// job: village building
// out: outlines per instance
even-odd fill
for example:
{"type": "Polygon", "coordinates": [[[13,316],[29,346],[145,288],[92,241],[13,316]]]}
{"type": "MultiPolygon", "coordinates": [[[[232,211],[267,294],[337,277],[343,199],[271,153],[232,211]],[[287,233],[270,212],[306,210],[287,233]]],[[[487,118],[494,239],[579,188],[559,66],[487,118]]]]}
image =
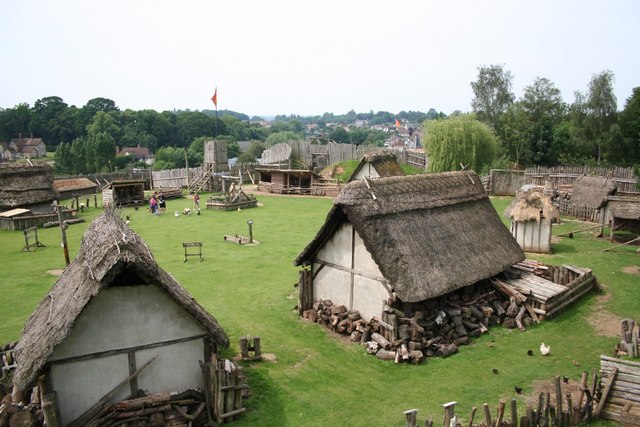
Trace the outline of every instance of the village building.
{"type": "Polygon", "coordinates": [[[615,181],[601,176],[582,176],[574,181],[569,202],[575,216],[581,218],[594,222],[600,222],[600,212],[605,203],[608,196],[616,193],[616,185],[615,181]]]}
{"type": "Polygon", "coordinates": [[[551,201],[549,197],[544,194],[543,188],[533,185],[523,186],[516,197],[505,211],[504,215],[510,219],[510,229],[512,234],[516,239],[518,243],[523,250],[528,252],[547,253],[551,253],[552,224],[560,222],[560,217],[558,211],[551,201]]]}
{"type": "Polygon", "coordinates": [[[305,268],[300,285],[300,312],[309,309],[315,300],[330,300],[335,304],[341,304],[350,310],[358,310],[363,319],[368,320],[375,316],[379,318],[387,302],[414,303],[438,297],[496,275],[525,258],[521,248],[497,215],[476,173],[471,171],[438,173],[352,181],[346,185],[335,200],[334,205],[316,236],[296,258],[293,264],[305,268]]]}
{"type": "Polygon", "coordinates": [[[46,146],[41,138],[35,138],[31,134],[29,138],[24,138],[20,133],[18,138],[13,138],[9,144],[9,146],[15,153],[15,158],[38,158],[46,156],[46,146]]]}
{"type": "Polygon", "coordinates": [[[119,180],[109,183],[102,191],[103,206],[108,207],[115,206],[119,207],[128,206],[137,206],[144,205],[146,202],[144,190],[147,184],[147,180],[119,180]]]}
{"type": "Polygon", "coordinates": [[[15,157],[15,149],[11,148],[9,143],[7,142],[0,141],[0,160],[4,161],[11,160],[15,157]]]}
{"type": "Polygon", "coordinates": [[[379,150],[367,153],[362,158],[349,179],[349,181],[364,179],[371,179],[394,176],[401,176],[405,175],[397,160],[397,156],[392,152],[388,150],[379,150]]]}
{"type": "Polygon", "coordinates": [[[613,242],[616,231],[626,231],[640,236],[640,197],[628,196],[623,196],[609,195],[602,207],[601,226],[608,226],[610,231],[609,239],[613,242]]]}
{"type": "Polygon", "coordinates": [[[147,147],[141,147],[139,144],[135,147],[116,147],[116,156],[129,156],[137,160],[142,161],[148,165],[152,165],[155,158],[154,156],[147,147]]]}
{"type": "Polygon", "coordinates": [[[62,425],[86,425],[88,411],[133,396],[140,397],[140,390],[146,395],[164,392],[179,392],[192,389],[205,390],[204,376],[198,361],[211,362],[219,349],[229,347],[229,339],[216,319],[197,303],[171,275],[159,267],[149,249],[140,237],[124,223],[115,210],[107,210],[92,223],[84,235],[79,253],[56,282],[26,323],[15,353],[18,366],[13,376],[14,394],[30,391],[40,376],[44,375],[42,395],[55,394],[62,425]],[[109,403],[100,401],[111,392],[109,403]]]}
{"type": "Polygon", "coordinates": [[[59,193],[60,199],[67,199],[81,195],[94,194],[98,187],[97,183],[87,178],[69,178],[65,179],[55,179],[53,184],[56,191],[59,193]]]}

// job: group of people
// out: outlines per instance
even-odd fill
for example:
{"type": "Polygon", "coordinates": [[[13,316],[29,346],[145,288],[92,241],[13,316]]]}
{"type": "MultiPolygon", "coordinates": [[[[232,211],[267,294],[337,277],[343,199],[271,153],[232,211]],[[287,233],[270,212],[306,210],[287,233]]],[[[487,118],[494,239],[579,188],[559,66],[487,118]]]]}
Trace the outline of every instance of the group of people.
{"type": "Polygon", "coordinates": [[[166,201],[163,193],[154,192],[150,199],[149,204],[149,210],[152,214],[156,214],[156,215],[165,213],[166,207],[166,201]]]}

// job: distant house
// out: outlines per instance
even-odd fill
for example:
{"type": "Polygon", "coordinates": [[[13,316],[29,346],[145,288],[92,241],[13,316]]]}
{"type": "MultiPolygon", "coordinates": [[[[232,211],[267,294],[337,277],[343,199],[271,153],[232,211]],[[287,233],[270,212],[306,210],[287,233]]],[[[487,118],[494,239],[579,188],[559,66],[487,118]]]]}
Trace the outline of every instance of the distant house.
{"type": "Polygon", "coordinates": [[[41,138],[34,138],[32,134],[29,138],[23,138],[21,133],[18,138],[13,138],[10,143],[10,147],[14,149],[16,153],[16,157],[23,158],[38,158],[46,156],[46,146],[41,138]]]}
{"type": "Polygon", "coordinates": [[[365,154],[359,163],[349,179],[349,182],[356,180],[367,178],[367,179],[380,178],[394,176],[401,176],[405,175],[397,160],[397,156],[392,152],[388,150],[377,150],[365,154]]]}
{"type": "Polygon", "coordinates": [[[116,156],[131,156],[137,160],[144,161],[145,163],[150,165],[153,164],[154,156],[147,147],[142,147],[139,145],[135,147],[116,147],[116,156]]]}
{"type": "Polygon", "coordinates": [[[15,149],[11,148],[9,143],[0,141],[0,160],[12,160],[15,156],[15,149]]]}
{"type": "Polygon", "coordinates": [[[606,177],[598,176],[582,176],[574,181],[569,203],[573,208],[577,216],[596,222],[600,222],[600,218],[601,208],[605,205],[607,197],[616,193],[616,185],[615,181],[606,177]]]}
{"type": "Polygon", "coordinates": [[[350,310],[358,310],[363,319],[380,318],[387,301],[394,300],[403,303],[415,303],[438,297],[497,275],[525,258],[523,251],[500,219],[485,192],[478,175],[471,171],[461,171],[352,181],[345,186],[336,198],[324,224],[313,239],[294,261],[295,266],[305,267],[300,286],[300,313],[310,308],[315,300],[320,299],[343,305],[350,310]]]}
{"type": "Polygon", "coordinates": [[[107,210],[93,222],[84,234],[78,255],[59,278],[27,321],[16,349],[17,367],[13,377],[14,388],[19,392],[30,391],[39,376],[44,376],[47,391],[55,392],[54,409],[60,410],[60,425],[87,425],[88,420],[82,415],[98,404],[105,395],[115,390],[108,403],[120,401],[143,390],[149,394],[190,390],[205,390],[206,385],[199,362],[211,362],[221,348],[229,348],[229,338],[213,316],[197,303],[177,281],[157,264],[148,247],[138,235],[124,223],[115,210],[107,210]]]}
{"type": "Polygon", "coordinates": [[[607,196],[605,205],[602,207],[601,226],[608,226],[610,230],[610,240],[614,241],[614,235],[616,231],[626,231],[640,235],[640,197],[628,196],[607,196]]]}

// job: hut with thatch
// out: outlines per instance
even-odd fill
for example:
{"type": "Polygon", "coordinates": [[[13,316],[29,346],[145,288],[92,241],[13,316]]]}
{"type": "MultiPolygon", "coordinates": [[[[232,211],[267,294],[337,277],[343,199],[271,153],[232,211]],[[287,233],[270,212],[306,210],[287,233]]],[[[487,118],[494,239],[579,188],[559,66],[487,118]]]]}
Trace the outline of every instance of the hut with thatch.
{"type": "Polygon", "coordinates": [[[569,203],[570,211],[566,213],[571,215],[597,222],[600,216],[600,211],[606,200],[609,195],[613,195],[616,191],[616,185],[614,181],[605,177],[597,176],[582,176],[574,181],[569,203]]]}
{"type": "Polygon", "coordinates": [[[53,210],[51,205],[54,200],[58,199],[59,195],[53,185],[54,180],[52,168],[48,165],[8,164],[0,164],[0,211],[18,208],[23,208],[28,209],[33,212],[42,213],[50,212],[53,210]]]}
{"type": "Polygon", "coordinates": [[[640,197],[624,196],[608,196],[606,202],[602,208],[601,225],[610,227],[610,240],[613,241],[615,231],[626,231],[640,235],[640,197]]]}
{"type": "Polygon", "coordinates": [[[350,310],[358,310],[363,319],[368,320],[375,316],[379,318],[387,302],[415,303],[436,298],[493,276],[525,259],[523,251],[501,221],[484,190],[478,174],[471,171],[461,171],[352,181],[346,185],[335,200],[325,222],[315,237],[297,257],[293,264],[304,268],[301,273],[299,311],[309,310],[316,299],[330,300],[335,304],[341,304],[350,310]]]}
{"type": "Polygon", "coordinates": [[[503,214],[510,219],[510,229],[512,234],[516,239],[521,248],[525,251],[530,252],[547,253],[551,252],[552,224],[560,222],[560,217],[558,211],[549,198],[544,193],[542,188],[531,185],[522,187],[513,201],[508,207],[503,214]]]}
{"type": "Polygon", "coordinates": [[[95,193],[98,187],[97,183],[87,178],[70,178],[66,179],[58,179],[54,180],[54,187],[59,194],[61,199],[68,199],[76,196],[95,193]]]}
{"type": "Polygon", "coordinates": [[[405,174],[397,160],[396,154],[389,150],[377,150],[365,154],[362,158],[349,179],[349,182],[365,178],[370,179],[394,176],[403,176],[405,174]]]}
{"type": "Polygon", "coordinates": [[[73,263],[67,267],[26,323],[15,353],[18,365],[13,377],[14,391],[29,391],[39,376],[44,375],[45,393],[55,392],[62,426],[74,422],[85,425],[79,418],[95,407],[105,395],[112,392],[110,402],[119,401],[142,390],[147,394],[192,389],[206,389],[199,361],[210,361],[219,348],[228,348],[229,339],[215,318],[199,305],[173,277],[158,266],[149,249],[139,236],[125,224],[115,211],[107,210],[92,223],[84,235],[79,253],[73,263]]]}

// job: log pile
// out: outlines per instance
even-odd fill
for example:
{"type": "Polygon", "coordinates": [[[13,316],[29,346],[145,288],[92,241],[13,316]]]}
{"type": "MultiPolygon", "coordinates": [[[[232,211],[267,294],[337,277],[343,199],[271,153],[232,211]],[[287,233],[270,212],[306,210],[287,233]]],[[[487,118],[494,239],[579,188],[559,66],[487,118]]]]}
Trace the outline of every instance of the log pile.
{"type": "Polygon", "coordinates": [[[460,345],[468,344],[469,340],[486,332],[490,326],[502,324],[510,328],[523,328],[533,323],[535,314],[532,310],[527,309],[526,297],[507,285],[502,285],[487,281],[448,294],[436,299],[426,300],[419,303],[387,305],[379,319],[375,317],[366,322],[357,310],[349,310],[343,305],[334,304],[329,300],[316,300],[311,309],[302,312],[304,318],[322,325],[342,335],[348,335],[350,340],[362,344],[368,353],[385,360],[393,360],[397,363],[406,362],[418,364],[424,357],[447,356],[457,352],[460,345]]]}

